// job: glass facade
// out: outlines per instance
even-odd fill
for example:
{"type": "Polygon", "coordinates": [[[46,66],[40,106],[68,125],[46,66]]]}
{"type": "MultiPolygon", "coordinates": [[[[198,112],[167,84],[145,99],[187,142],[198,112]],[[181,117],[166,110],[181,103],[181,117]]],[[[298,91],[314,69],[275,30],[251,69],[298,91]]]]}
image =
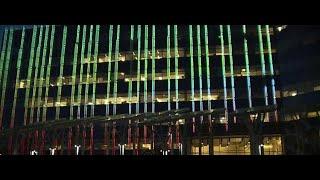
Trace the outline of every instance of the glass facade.
{"type": "MultiPolygon", "coordinates": [[[[0,126],[2,130],[29,126],[33,124],[63,120],[79,120],[83,118],[103,117],[122,114],[127,115],[183,109],[188,109],[192,112],[200,112],[211,110],[223,109],[224,113],[217,122],[212,116],[206,117],[202,116],[193,119],[193,134],[197,131],[195,127],[198,122],[202,123],[206,121],[225,125],[228,131],[228,124],[237,124],[238,117],[229,117],[230,113],[246,108],[274,105],[281,101],[278,85],[279,74],[278,63],[276,56],[277,50],[273,45],[277,31],[276,26],[260,25],[102,25],[84,25],[70,26],[41,25],[19,30],[8,29],[4,31],[2,46],[0,70],[1,99],[0,126]]],[[[213,154],[222,155],[230,154],[245,155],[250,154],[249,137],[213,137],[213,154]]],[[[125,148],[135,150],[136,146],[131,142],[131,135],[140,134],[137,138],[141,138],[141,149],[153,150],[155,145],[150,143],[152,126],[145,125],[134,132],[128,127],[125,133],[112,125],[99,129],[102,133],[110,134],[110,139],[121,140],[112,133],[124,134],[128,136],[125,148]]],[[[179,139],[183,128],[174,127],[168,127],[169,142],[179,150],[181,143],[179,139]]],[[[265,154],[282,154],[282,148],[278,148],[279,144],[278,139],[270,139],[265,146],[265,154]]],[[[267,114],[265,122],[276,122],[278,118],[277,110],[267,114]]],[[[120,148],[111,140],[107,142],[106,138],[99,148],[120,148]]],[[[91,133],[89,141],[83,143],[95,143],[94,139],[97,129],[91,128],[86,136],[91,133]]],[[[209,140],[201,146],[201,154],[209,154],[209,140]]],[[[191,154],[199,154],[199,147],[195,141],[191,148],[191,154]]],[[[70,147],[74,142],[59,142],[62,148],[70,147]]],[[[70,137],[76,132],[70,130],[70,137]]]]}
{"type": "MultiPolygon", "coordinates": [[[[247,136],[228,136],[226,137],[214,137],[212,145],[213,147],[213,155],[251,155],[250,144],[250,138],[247,136]]],[[[263,137],[263,154],[266,155],[281,155],[283,154],[283,150],[282,146],[283,146],[280,135],[271,135],[263,137]]],[[[198,141],[193,141],[194,146],[192,146],[192,155],[199,155],[199,150],[201,147],[201,155],[209,155],[209,145],[208,143],[204,143],[200,144],[196,142],[198,141]]]]}

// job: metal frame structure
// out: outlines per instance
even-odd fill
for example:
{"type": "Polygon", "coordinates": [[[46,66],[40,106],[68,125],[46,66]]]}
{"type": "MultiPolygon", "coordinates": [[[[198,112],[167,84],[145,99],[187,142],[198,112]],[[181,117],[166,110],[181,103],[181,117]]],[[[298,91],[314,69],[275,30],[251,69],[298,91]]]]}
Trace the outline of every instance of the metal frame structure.
{"type": "MultiPolygon", "coordinates": [[[[244,123],[243,119],[250,118],[251,122],[258,121],[263,124],[265,117],[270,112],[276,112],[275,78],[269,25],[265,26],[267,45],[267,52],[264,48],[261,24],[257,26],[256,32],[258,36],[260,61],[263,80],[267,76],[264,59],[264,54],[268,55],[268,63],[270,70],[273,101],[272,106],[268,106],[267,82],[264,87],[265,108],[258,112],[252,104],[253,99],[251,93],[251,77],[256,75],[250,71],[248,43],[246,25],[240,26],[242,36],[240,40],[243,45],[243,58],[241,63],[245,63],[245,77],[247,85],[248,108],[243,110],[236,89],[238,71],[233,58],[238,58],[238,50],[234,49],[236,42],[235,31],[230,31],[233,26],[227,25],[212,26],[204,25],[190,25],[185,27],[176,25],[168,25],[158,29],[155,25],[133,25],[126,27],[109,25],[100,29],[100,25],[76,26],[75,35],[73,29],[62,25],[62,32],[54,26],[45,26],[33,26],[27,73],[27,80],[20,78],[21,63],[25,54],[25,27],[21,32],[21,36],[16,68],[16,73],[13,97],[9,128],[2,132],[0,138],[10,135],[8,153],[17,153],[17,147],[21,153],[38,152],[45,155],[50,147],[53,154],[73,153],[73,144],[77,149],[77,154],[96,154],[95,147],[103,144],[105,149],[103,153],[117,155],[119,149],[122,156],[129,147],[136,156],[145,153],[147,148],[154,152],[160,148],[164,154],[175,154],[174,150],[179,150],[179,154],[191,154],[184,149],[191,147],[187,142],[192,139],[199,139],[199,154],[203,153],[201,142],[205,144],[205,137],[214,138],[214,129],[221,125],[226,128],[226,132],[236,124],[244,123]],[[18,102],[17,98],[19,89],[25,89],[23,127],[15,127],[16,107],[18,102]],[[130,69],[128,74],[123,73],[119,74],[123,64],[128,64],[130,69]],[[71,90],[71,97],[62,97],[64,91],[70,84],[71,90]],[[102,42],[106,42],[105,59],[101,58],[102,54],[100,46],[104,46],[102,42]],[[101,86],[96,83],[105,83],[106,91],[103,95],[95,93],[101,92],[101,86]],[[129,84],[124,94],[128,94],[128,99],[123,97],[122,83],[129,84]],[[95,132],[103,127],[103,142],[96,138],[101,135],[95,132]],[[155,91],[157,82],[163,86],[164,92],[155,91]],[[211,30],[217,31],[219,38],[217,42],[211,41],[215,38],[211,30]],[[105,67],[103,78],[98,73],[98,67],[105,67]],[[130,44],[130,49],[123,52],[123,42],[130,44]],[[185,76],[192,86],[184,89],[185,76]],[[74,48],[70,59],[67,49],[69,45],[74,48]],[[156,73],[157,65],[162,66],[165,71],[156,73]],[[73,69],[71,78],[66,71],[69,66],[73,69]],[[48,96],[57,87],[56,97],[48,96]],[[128,38],[126,42],[121,35],[128,32],[128,38]],[[100,115],[101,107],[106,108],[105,115],[100,115]],[[57,66],[58,77],[51,75],[57,66]],[[123,111],[123,107],[128,110],[128,114],[117,114],[123,111]],[[216,82],[215,69],[220,69],[216,82]],[[54,47],[57,41],[61,45],[61,49],[54,47]],[[219,109],[219,105],[211,103],[223,103],[223,108],[219,109]],[[232,110],[228,107],[228,100],[231,106],[232,99],[232,110]],[[100,42],[101,37],[109,37],[100,42]],[[189,43],[184,47],[184,39],[189,43]],[[143,100],[141,89],[143,80],[143,100]],[[190,109],[180,109],[190,105],[190,109]],[[54,114],[48,119],[52,109],[54,114]],[[156,47],[156,39],[160,45],[156,47]],[[158,49],[163,48],[160,55],[158,49]],[[222,67],[214,67],[216,63],[222,67]],[[222,88],[211,88],[220,86],[221,82],[222,88]],[[164,39],[158,41],[158,36],[164,39]],[[135,113],[131,110],[135,106],[135,113]],[[225,56],[230,60],[226,62],[225,56]],[[161,102],[167,107],[163,108],[161,102]],[[231,117],[234,121],[231,125],[231,117]],[[183,32],[184,28],[188,31],[183,32]]],[[[0,77],[1,93],[0,128],[2,124],[9,72],[12,56],[13,40],[17,41],[12,29],[5,31],[0,60],[0,77]]]]}

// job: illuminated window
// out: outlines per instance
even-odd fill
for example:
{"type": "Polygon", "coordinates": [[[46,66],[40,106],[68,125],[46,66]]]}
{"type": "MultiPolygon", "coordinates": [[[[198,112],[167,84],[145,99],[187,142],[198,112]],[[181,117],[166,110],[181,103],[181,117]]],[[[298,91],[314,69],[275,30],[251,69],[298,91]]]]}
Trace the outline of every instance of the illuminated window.
{"type": "Polygon", "coordinates": [[[264,137],[263,141],[264,147],[263,145],[264,151],[264,155],[282,155],[282,144],[281,137],[279,136],[274,136],[272,137],[264,137]]]}
{"type": "Polygon", "coordinates": [[[25,88],[26,86],[26,82],[24,81],[20,81],[19,88],[25,88]]]}
{"type": "Polygon", "coordinates": [[[287,26],[288,25],[285,25],[277,27],[277,30],[280,32],[286,28],[287,26]]]}
{"type": "Polygon", "coordinates": [[[200,154],[199,151],[200,148],[198,147],[201,146],[201,151],[201,155],[209,155],[209,146],[207,142],[202,142],[200,145],[199,140],[193,140],[192,143],[191,154],[194,155],[198,155],[200,154]]]}
{"type": "Polygon", "coordinates": [[[119,58],[120,61],[125,61],[125,56],[122,56],[120,57],[119,58]]]}
{"type": "Polygon", "coordinates": [[[56,101],[55,106],[61,106],[59,107],[63,106],[67,106],[67,102],[65,101],[60,101],[62,102],[57,102],[56,101]]]}
{"type": "Polygon", "coordinates": [[[131,144],[125,144],[125,149],[128,150],[133,150],[133,143],[129,143],[131,144]]]}
{"type": "Polygon", "coordinates": [[[308,112],[307,117],[309,118],[313,118],[318,116],[318,113],[316,112],[308,112]]]}
{"type": "Polygon", "coordinates": [[[290,96],[296,96],[297,95],[297,91],[291,91],[290,94],[290,96]]]}
{"type": "Polygon", "coordinates": [[[320,85],[314,87],[314,91],[320,91],[320,85]]]}
{"type": "Polygon", "coordinates": [[[232,137],[230,138],[214,138],[213,142],[214,148],[214,155],[250,155],[250,145],[249,138],[247,137],[232,137]]]}
{"type": "Polygon", "coordinates": [[[145,149],[151,150],[151,144],[142,144],[142,148],[145,149]]]}

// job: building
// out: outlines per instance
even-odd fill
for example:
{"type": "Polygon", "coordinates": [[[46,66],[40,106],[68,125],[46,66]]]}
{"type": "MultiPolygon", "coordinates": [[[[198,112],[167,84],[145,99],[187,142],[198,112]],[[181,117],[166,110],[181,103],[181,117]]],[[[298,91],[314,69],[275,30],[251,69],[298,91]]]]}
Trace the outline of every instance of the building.
{"type": "Polygon", "coordinates": [[[52,26],[45,25],[21,30],[6,29],[3,38],[1,56],[1,100],[0,125],[2,133],[1,150],[4,154],[28,154],[32,153],[47,154],[151,154],[188,154],[239,155],[260,154],[271,155],[286,154],[282,126],[283,116],[278,105],[282,105],[284,91],[280,93],[279,63],[277,45],[283,26],[255,25],[107,25],[52,26]]]}
{"type": "Polygon", "coordinates": [[[286,154],[319,154],[320,145],[319,144],[319,113],[320,108],[319,104],[320,100],[320,73],[317,68],[319,65],[319,49],[320,41],[319,26],[314,26],[290,25],[289,28],[282,29],[277,38],[278,59],[280,59],[280,82],[282,103],[280,107],[281,111],[281,119],[285,122],[294,122],[298,123],[290,129],[284,139],[286,145],[286,154]]]}

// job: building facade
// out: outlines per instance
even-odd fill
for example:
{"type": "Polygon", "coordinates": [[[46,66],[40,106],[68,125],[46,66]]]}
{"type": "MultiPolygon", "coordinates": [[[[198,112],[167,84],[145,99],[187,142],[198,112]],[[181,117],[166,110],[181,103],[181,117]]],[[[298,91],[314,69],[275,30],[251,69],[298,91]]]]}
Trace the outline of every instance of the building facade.
{"type": "Polygon", "coordinates": [[[279,72],[279,64],[276,44],[280,26],[258,25],[87,25],[69,26],[39,25],[32,28],[16,30],[6,28],[2,42],[0,72],[1,97],[0,126],[3,133],[1,151],[10,154],[27,154],[34,152],[41,154],[165,154],[240,155],[259,154],[272,155],[285,154],[283,138],[278,127],[282,117],[277,104],[281,103],[279,72]],[[67,125],[72,122],[92,121],[92,123],[67,125]],[[49,124],[67,123],[61,127],[49,124]],[[27,127],[37,127],[23,133],[27,127]],[[101,123],[96,124],[94,120],[100,119],[101,123]],[[136,121],[134,117],[141,115],[140,119],[136,121]],[[5,134],[11,130],[16,132],[5,134]]]}
{"type": "Polygon", "coordinates": [[[278,55],[278,59],[281,59],[279,69],[281,75],[280,78],[281,95],[282,103],[280,106],[281,112],[281,119],[286,122],[300,122],[300,125],[296,126],[294,131],[291,129],[295,134],[288,135],[285,139],[287,146],[286,154],[319,154],[319,122],[320,108],[319,104],[320,100],[320,88],[320,73],[317,68],[319,65],[320,35],[319,26],[309,25],[291,25],[279,32],[277,45],[278,55]]]}

